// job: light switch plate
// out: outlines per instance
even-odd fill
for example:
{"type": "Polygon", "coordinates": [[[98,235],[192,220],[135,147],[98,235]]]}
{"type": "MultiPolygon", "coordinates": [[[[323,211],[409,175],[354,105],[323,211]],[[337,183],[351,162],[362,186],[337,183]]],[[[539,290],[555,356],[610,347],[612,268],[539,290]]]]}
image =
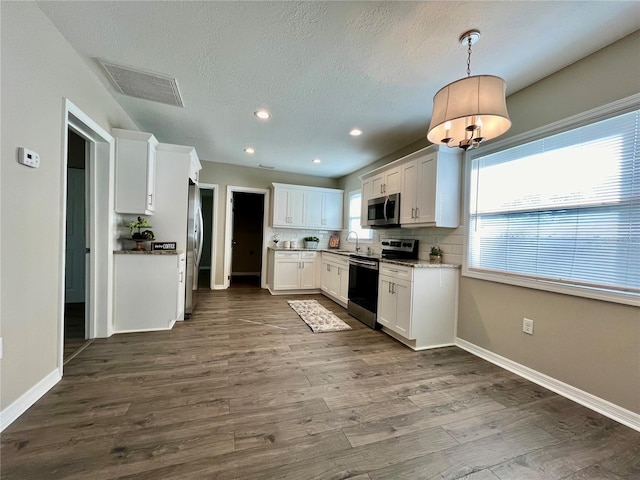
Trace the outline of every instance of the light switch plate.
{"type": "Polygon", "coordinates": [[[39,168],[40,164],[40,157],[38,153],[23,147],[20,147],[18,153],[18,163],[34,168],[39,168]]]}

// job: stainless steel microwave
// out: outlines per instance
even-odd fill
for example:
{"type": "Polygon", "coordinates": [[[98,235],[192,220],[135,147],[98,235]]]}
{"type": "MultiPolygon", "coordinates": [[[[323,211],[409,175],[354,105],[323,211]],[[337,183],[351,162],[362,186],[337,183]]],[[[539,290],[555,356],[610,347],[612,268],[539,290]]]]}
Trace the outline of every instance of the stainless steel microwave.
{"type": "Polygon", "coordinates": [[[371,199],[368,200],[367,211],[367,226],[374,227],[395,227],[399,226],[400,220],[400,194],[399,193],[371,199]]]}

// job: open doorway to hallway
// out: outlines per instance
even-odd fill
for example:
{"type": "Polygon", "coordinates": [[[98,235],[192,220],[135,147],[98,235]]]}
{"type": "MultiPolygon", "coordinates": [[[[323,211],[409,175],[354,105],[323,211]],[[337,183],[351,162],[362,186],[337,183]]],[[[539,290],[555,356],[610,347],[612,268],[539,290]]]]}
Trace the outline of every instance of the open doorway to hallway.
{"type": "Polygon", "coordinates": [[[214,189],[200,188],[200,194],[203,222],[202,231],[203,229],[202,252],[199,267],[198,284],[198,288],[204,288],[208,289],[212,288],[212,276],[211,274],[213,266],[212,249],[212,244],[214,237],[213,227],[214,197],[214,189]]]}
{"type": "Polygon", "coordinates": [[[67,166],[67,193],[65,281],[64,327],[63,363],[69,361],[75,354],[81,350],[87,341],[87,266],[86,262],[87,246],[87,226],[89,222],[87,217],[90,210],[87,206],[88,192],[87,170],[88,142],[69,128],[68,133],[67,166]]]}
{"type": "Polygon", "coordinates": [[[231,270],[230,287],[234,288],[241,287],[255,287],[260,288],[261,282],[263,239],[264,201],[264,193],[233,192],[233,214],[231,270]]]}

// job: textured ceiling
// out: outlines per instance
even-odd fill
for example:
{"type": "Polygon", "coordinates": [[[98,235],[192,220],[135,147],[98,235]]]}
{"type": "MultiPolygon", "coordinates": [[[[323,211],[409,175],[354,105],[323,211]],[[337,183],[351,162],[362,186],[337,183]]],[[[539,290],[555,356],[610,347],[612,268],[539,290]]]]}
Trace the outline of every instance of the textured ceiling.
{"type": "Polygon", "coordinates": [[[471,74],[493,74],[506,78],[508,95],[584,57],[640,28],[640,1],[614,1],[334,2],[157,2],[59,1],[38,3],[40,7],[143,131],[154,133],[161,142],[194,146],[202,160],[250,166],[269,165],[283,171],[333,177],[340,177],[426,136],[434,93],[445,84],[466,75],[466,49],[458,43],[459,35],[475,27],[483,33],[473,50],[471,74]],[[177,78],[186,108],[174,107],[122,95],[114,90],[95,58],[177,78]],[[254,118],[253,112],[261,107],[270,111],[273,117],[265,122],[254,118]],[[356,139],[347,135],[351,128],[360,127],[365,133],[356,139]],[[242,149],[252,145],[257,152],[250,157],[242,149]],[[317,157],[323,161],[318,166],[310,161],[317,157]]]}

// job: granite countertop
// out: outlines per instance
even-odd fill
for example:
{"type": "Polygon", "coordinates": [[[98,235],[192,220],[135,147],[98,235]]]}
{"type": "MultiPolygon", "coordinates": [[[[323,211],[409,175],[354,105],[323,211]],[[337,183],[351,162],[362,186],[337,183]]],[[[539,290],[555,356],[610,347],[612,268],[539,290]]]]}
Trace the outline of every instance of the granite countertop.
{"type": "Polygon", "coordinates": [[[153,251],[149,250],[142,251],[126,250],[116,250],[112,253],[116,254],[120,254],[143,255],[179,255],[185,252],[181,250],[157,250],[153,251]]]}
{"type": "MultiPolygon", "coordinates": [[[[447,268],[460,269],[461,265],[442,263],[438,264],[432,263],[428,260],[412,259],[379,259],[381,262],[403,266],[413,268],[447,268]]],[[[289,251],[293,252],[298,251],[316,251],[323,252],[345,256],[351,256],[357,253],[354,251],[335,249],[321,248],[317,249],[297,248],[275,248],[269,245],[268,249],[274,251],[289,251]]]]}
{"type": "Polygon", "coordinates": [[[424,260],[396,259],[382,259],[381,262],[399,265],[414,268],[451,268],[458,269],[462,267],[459,265],[442,263],[438,264],[436,263],[432,263],[428,260],[424,260]]]}

